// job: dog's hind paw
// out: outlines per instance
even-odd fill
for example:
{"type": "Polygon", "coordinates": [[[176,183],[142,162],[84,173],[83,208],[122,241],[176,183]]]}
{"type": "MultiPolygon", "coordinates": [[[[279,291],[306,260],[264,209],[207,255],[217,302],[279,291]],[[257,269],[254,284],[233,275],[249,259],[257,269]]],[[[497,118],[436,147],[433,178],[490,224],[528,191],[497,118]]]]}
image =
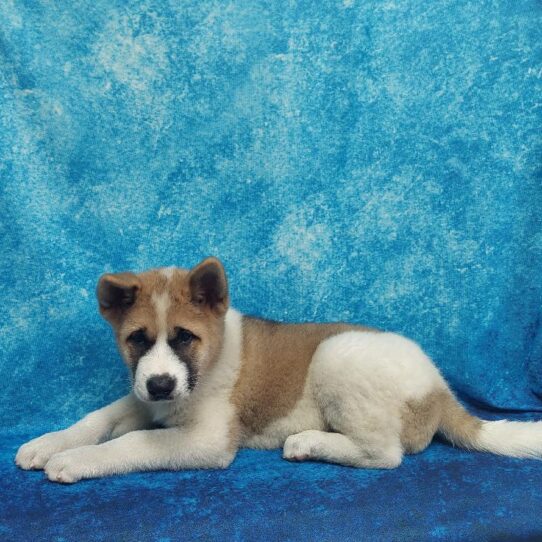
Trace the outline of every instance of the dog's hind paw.
{"type": "Polygon", "coordinates": [[[291,435],[286,439],[283,449],[283,458],[292,461],[305,461],[311,459],[313,452],[313,439],[311,439],[310,431],[291,435]]]}

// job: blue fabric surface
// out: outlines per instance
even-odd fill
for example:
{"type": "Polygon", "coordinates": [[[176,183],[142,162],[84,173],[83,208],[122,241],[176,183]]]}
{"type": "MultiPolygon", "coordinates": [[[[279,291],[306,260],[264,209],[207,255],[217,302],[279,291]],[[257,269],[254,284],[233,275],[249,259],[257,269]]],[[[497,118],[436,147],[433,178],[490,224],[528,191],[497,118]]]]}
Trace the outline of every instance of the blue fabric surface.
{"type": "Polygon", "coordinates": [[[9,0],[0,3],[0,301],[3,315],[0,324],[0,425],[2,429],[0,536],[7,540],[364,540],[542,540],[542,464],[466,453],[438,443],[392,472],[365,472],[329,465],[284,463],[277,452],[243,451],[229,471],[138,474],[62,487],[45,482],[40,473],[17,472],[11,461],[18,445],[31,436],[66,425],[125,393],[128,381],[107,326],[98,316],[94,295],[95,280],[103,272],[171,265],[190,266],[211,253],[222,259],[229,274],[233,304],[243,312],[290,321],[344,321],[364,323],[404,333],[422,343],[464,401],[504,415],[542,413],[542,335],[540,328],[542,249],[542,4],[538,1],[405,1],[281,2],[189,0],[185,2],[92,0],[73,3],[9,0]]]}

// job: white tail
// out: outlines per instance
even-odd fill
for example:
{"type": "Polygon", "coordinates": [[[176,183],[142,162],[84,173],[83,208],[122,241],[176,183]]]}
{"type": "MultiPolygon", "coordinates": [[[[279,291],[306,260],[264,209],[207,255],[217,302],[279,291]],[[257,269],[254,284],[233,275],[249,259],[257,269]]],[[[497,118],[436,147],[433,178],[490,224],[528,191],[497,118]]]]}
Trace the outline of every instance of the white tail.
{"type": "Polygon", "coordinates": [[[484,421],[468,413],[451,393],[445,393],[439,430],[449,441],[464,448],[489,452],[501,455],[523,458],[537,458],[542,459],[542,421],[532,422],[521,422],[504,420],[494,421],[484,421]]]}
{"type": "Polygon", "coordinates": [[[521,422],[502,420],[497,421],[484,421],[475,442],[473,447],[479,450],[486,451],[502,455],[524,458],[542,458],[542,422],[521,422]]]}

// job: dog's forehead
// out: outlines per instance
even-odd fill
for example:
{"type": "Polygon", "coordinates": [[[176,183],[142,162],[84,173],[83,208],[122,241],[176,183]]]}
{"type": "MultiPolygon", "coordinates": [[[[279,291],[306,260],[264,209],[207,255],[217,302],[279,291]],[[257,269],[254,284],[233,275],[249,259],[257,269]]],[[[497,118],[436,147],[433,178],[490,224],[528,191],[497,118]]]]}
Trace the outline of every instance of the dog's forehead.
{"type": "Polygon", "coordinates": [[[125,323],[131,328],[141,326],[149,329],[164,328],[173,323],[181,320],[191,325],[195,322],[196,326],[205,316],[202,311],[194,306],[190,299],[188,276],[190,271],[180,268],[168,267],[146,271],[139,274],[140,288],[133,307],[129,312],[125,323]]]}
{"type": "Polygon", "coordinates": [[[165,311],[167,313],[172,305],[186,304],[188,302],[187,283],[188,270],[173,268],[161,268],[145,271],[137,274],[139,281],[139,289],[134,303],[126,313],[122,323],[123,330],[128,334],[134,329],[143,327],[152,333],[157,333],[158,319],[163,319],[165,311]]]}
{"type": "Polygon", "coordinates": [[[189,271],[185,269],[173,267],[163,267],[165,268],[154,269],[140,273],[138,275],[141,287],[140,292],[141,297],[146,298],[151,298],[164,295],[170,297],[173,301],[178,298],[188,295],[188,277],[189,271]]]}

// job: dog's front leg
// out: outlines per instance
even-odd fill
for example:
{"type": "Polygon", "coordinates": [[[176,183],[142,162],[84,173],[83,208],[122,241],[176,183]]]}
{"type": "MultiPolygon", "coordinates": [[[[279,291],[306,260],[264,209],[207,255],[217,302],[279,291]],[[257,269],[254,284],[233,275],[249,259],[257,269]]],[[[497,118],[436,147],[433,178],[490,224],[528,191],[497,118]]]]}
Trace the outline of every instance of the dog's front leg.
{"type": "Polygon", "coordinates": [[[72,483],[84,478],[94,478],[137,471],[160,470],[178,470],[186,468],[225,468],[230,464],[236,454],[226,434],[215,433],[206,435],[196,431],[184,431],[178,428],[135,431],[101,445],[86,446],[62,452],[54,455],[45,466],[45,472],[51,482],[72,483]]]}
{"type": "Polygon", "coordinates": [[[64,430],[48,433],[30,441],[19,448],[15,461],[18,466],[24,469],[43,469],[53,454],[85,445],[97,444],[135,430],[150,427],[150,419],[141,404],[131,394],[105,407],[91,413],[75,424],[64,430]]]}

